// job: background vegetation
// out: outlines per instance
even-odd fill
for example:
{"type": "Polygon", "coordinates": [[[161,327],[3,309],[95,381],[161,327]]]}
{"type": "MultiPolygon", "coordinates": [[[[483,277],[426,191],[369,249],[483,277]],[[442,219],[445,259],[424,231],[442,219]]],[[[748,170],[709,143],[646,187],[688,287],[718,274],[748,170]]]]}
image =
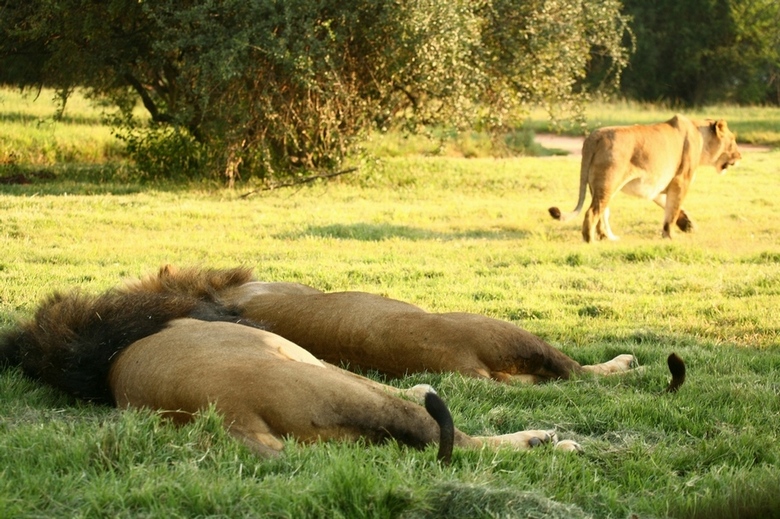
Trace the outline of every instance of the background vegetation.
{"type": "Polygon", "coordinates": [[[586,127],[582,109],[590,94],[621,95],[633,100],[693,106],[716,103],[780,104],[780,6],[773,0],[708,0],[643,2],[628,0],[459,0],[445,3],[434,1],[195,0],[145,3],[126,0],[92,3],[70,0],[31,2],[1,0],[0,5],[0,84],[34,89],[53,87],[62,106],[78,87],[108,108],[107,115],[137,169],[150,178],[218,178],[232,184],[238,179],[292,177],[339,168],[367,133],[400,129],[413,134],[445,127],[447,132],[475,131],[487,137],[499,154],[524,152],[515,133],[530,107],[542,106],[552,119],[572,118],[581,134],[586,127]]]}
{"type": "Polygon", "coordinates": [[[496,130],[513,125],[523,103],[577,104],[576,82],[585,76],[592,50],[598,54],[610,79],[616,79],[626,59],[620,43],[625,24],[617,1],[461,0],[444,3],[430,0],[392,1],[236,0],[140,3],[128,0],[94,3],[69,0],[30,3],[11,0],[0,3],[0,84],[55,87],[64,101],[76,86],[120,109],[114,121],[141,169],[151,176],[223,176],[232,182],[239,176],[277,176],[338,166],[356,139],[367,130],[444,122],[452,127],[479,126],[496,130]],[[136,101],[141,101],[153,124],[133,117],[136,101]]]}
{"type": "MultiPolygon", "coordinates": [[[[32,184],[0,184],[0,327],[30,315],[41,298],[58,289],[101,290],[166,264],[222,266],[253,265],[259,279],[303,282],[325,290],[365,290],[407,300],[434,311],[473,311],[512,321],[541,336],[581,362],[602,361],[624,351],[636,354],[645,370],[621,378],[577,380],[532,387],[512,387],[450,375],[418,375],[391,383],[406,386],[425,381],[437,387],[452,409],[458,426],[471,433],[496,434],[532,427],[552,427],[585,445],[583,456],[564,455],[545,448],[523,453],[504,451],[457,452],[452,467],[437,466],[434,449],[419,452],[392,445],[372,446],[331,443],[303,446],[290,442],[280,460],[260,460],[221,432],[219,417],[208,412],[193,425],[176,430],[149,413],[116,411],[75,402],[12,371],[0,374],[0,517],[102,516],[131,517],[630,517],[778,517],[780,377],[777,304],[780,225],[776,217],[778,152],[745,152],[741,165],[721,177],[703,168],[685,204],[700,230],[670,242],[660,240],[662,212],[650,202],[618,196],[613,207],[613,224],[620,243],[581,244],[579,221],[563,225],[548,218],[547,206],[574,204],[579,161],[574,158],[474,158],[414,153],[386,153],[381,160],[365,160],[356,173],[325,183],[252,193],[255,184],[230,191],[204,183],[140,182],[113,161],[110,130],[98,126],[89,111],[68,111],[60,122],[37,117],[54,111],[47,94],[29,106],[15,99],[0,106],[2,139],[31,145],[14,147],[20,160],[45,155],[38,165],[5,162],[1,176],[17,172],[28,176],[32,184]],[[676,396],[658,394],[668,380],[663,359],[673,350],[688,362],[689,381],[676,396]]],[[[776,110],[730,109],[729,123],[747,134],[778,118],[776,110]]],[[[641,105],[595,106],[593,118],[640,120],[666,111],[641,105]]],[[[723,109],[706,109],[700,115],[715,116],[723,109]]]]}
{"type": "Polygon", "coordinates": [[[621,93],[631,99],[655,102],[662,100],[687,106],[727,102],[742,104],[780,104],[780,3],[772,0],[690,0],[683,2],[668,0],[645,2],[641,0],[624,0],[624,13],[632,18],[631,26],[635,48],[622,78],[621,93]]]}

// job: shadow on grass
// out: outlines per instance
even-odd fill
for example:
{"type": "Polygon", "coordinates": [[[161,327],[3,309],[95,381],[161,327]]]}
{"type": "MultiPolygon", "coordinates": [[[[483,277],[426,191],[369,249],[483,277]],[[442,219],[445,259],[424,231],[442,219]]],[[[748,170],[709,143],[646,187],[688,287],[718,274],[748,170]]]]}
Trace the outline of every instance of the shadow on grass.
{"type": "Polygon", "coordinates": [[[287,234],[281,237],[288,239],[307,237],[314,237],[372,242],[380,241],[397,238],[413,241],[432,240],[477,239],[504,240],[512,240],[525,239],[530,236],[530,232],[514,228],[502,228],[490,230],[475,229],[449,232],[441,232],[401,225],[356,223],[354,224],[335,224],[319,226],[310,226],[305,230],[298,233],[287,234]]]}
{"type": "Polygon", "coordinates": [[[121,195],[141,193],[148,190],[171,192],[186,191],[192,187],[192,183],[187,181],[146,181],[130,170],[127,166],[120,164],[69,164],[45,166],[22,166],[14,164],[0,164],[0,194],[11,196],[55,196],[78,195],[86,196],[99,195],[121,195]]]}

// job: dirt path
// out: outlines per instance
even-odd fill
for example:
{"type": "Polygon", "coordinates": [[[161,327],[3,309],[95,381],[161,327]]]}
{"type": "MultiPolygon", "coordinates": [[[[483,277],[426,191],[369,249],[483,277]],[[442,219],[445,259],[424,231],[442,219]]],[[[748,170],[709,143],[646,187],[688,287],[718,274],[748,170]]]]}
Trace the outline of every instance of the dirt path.
{"type": "Polygon", "coordinates": [[[580,157],[584,137],[576,137],[553,134],[536,134],[535,141],[546,149],[555,150],[561,150],[574,157],[580,157]]]}

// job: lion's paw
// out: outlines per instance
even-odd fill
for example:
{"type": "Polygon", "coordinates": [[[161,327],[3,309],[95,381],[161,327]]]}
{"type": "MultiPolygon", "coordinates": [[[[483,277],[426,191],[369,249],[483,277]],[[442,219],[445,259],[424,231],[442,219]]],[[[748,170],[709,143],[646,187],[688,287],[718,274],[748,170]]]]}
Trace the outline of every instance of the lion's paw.
{"type": "Polygon", "coordinates": [[[557,443],[557,436],[555,431],[541,430],[527,430],[508,434],[491,437],[488,438],[490,443],[496,446],[507,445],[519,449],[530,449],[541,445],[550,443],[554,444],[557,443]]]}
{"type": "Polygon", "coordinates": [[[695,225],[685,213],[681,211],[676,222],[677,227],[682,231],[687,233],[691,233],[695,231],[695,225]]]}
{"type": "Polygon", "coordinates": [[[620,354],[609,362],[614,364],[616,371],[628,371],[639,366],[638,359],[634,355],[630,354],[620,354]]]}
{"type": "Polygon", "coordinates": [[[578,443],[572,440],[563,440],[556,442],[554,447],[556,450],[560,450],[564,452],[572,452],[579,453],[583,452],[582,446],[578,443]]]}

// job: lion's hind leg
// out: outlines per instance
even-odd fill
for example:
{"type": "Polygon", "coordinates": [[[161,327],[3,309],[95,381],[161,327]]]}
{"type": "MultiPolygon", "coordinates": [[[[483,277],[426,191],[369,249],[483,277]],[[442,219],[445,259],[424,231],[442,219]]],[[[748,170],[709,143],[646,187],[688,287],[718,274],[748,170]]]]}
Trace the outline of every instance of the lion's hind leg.
{"type": "Polygon", "coordinates": [[[552,444],[557,448],[566,451],[573,451],[578,452],[582,451],[581,445],[571,440],[567,440],[559,441],[558,437],[555,431],[549,430],[526,430],[508,434],[493,436],[476,436],[472,438],[483,444],[494,448],[505,446],[517,450],[527,450],[545,444],[552,444]]]}
{"type": "Polygon", "coordinates": [[[595,198],[585,214],[582,231],[584,240],[589,243],[593,241],[594,237],[602,240],[606,238],[610,240],[616,240],[619,238],[613,234],[609,222],[609,206],[608,208],[609,198],[604,201],[600,201],[595,198]]]}
{"type": "Polygon", "coordinates": [[[279,456],[284,446],[283,442],[271,433],[267,426],[261,419],[257,418],[256,420],[251,420],[250,423],[239,426],[230,426],[228,431],[231,435],[249,448],[253,452],[257,455],[263,457],[274,457],[279,456]]]}
{"type": "Polygon", "coordinates": [[[638,366],[638,362],[635,356],[631,354],[622,354],[607,362],[598,364],[581,366],[584,372],[591,373],[598,375],[607,375],[625,372],[635,368],[638,366]]]}

